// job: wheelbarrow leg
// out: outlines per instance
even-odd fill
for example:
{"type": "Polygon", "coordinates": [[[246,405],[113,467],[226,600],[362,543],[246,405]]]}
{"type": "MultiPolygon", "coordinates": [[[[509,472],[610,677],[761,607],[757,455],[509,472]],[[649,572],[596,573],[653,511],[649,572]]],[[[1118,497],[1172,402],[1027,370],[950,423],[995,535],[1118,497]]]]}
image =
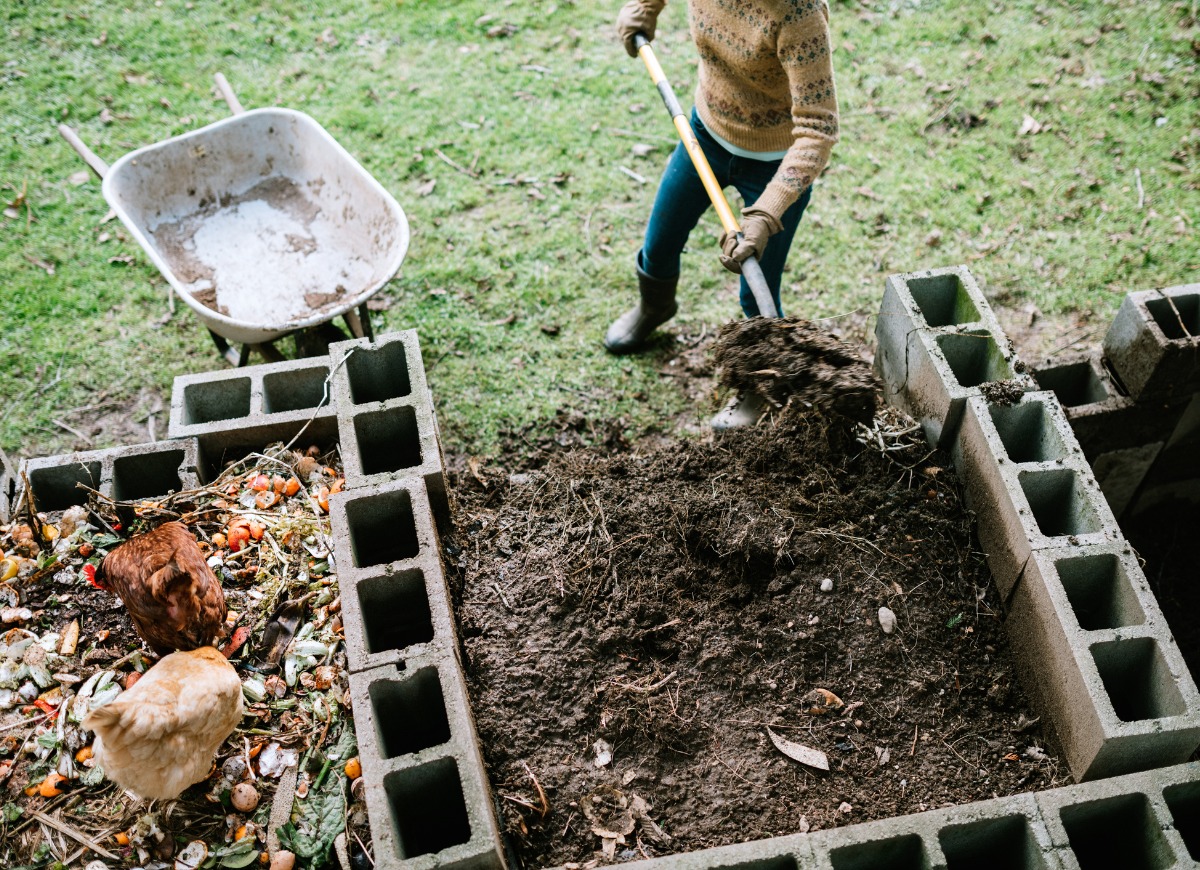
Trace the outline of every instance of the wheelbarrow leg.
{"type": "Polygon", "coordinates": [[[276,348],[272,342],[263,342],[265,343],[249,344],[245,345],[247,356],[250,349],[256,351],[268,362],[279,362],[285,359],[282,353],[276,348]]]}
{"type": "Polygon", "coordinates": [[[248,348],[244,346],[241,353],[231,347],[227,340],[210,329],[209,332],[219,352],[232,367],[239,367],[245,365],[249,352],[248,348]]]}
{"type": "Polygon", "coordinates": [[[353,336],[360,338],[364,337],[370,340],[374,337],[369,312],[366,302],[358,307],[357,312],[352,309],[344,313],[343,317],[353,336]]]}

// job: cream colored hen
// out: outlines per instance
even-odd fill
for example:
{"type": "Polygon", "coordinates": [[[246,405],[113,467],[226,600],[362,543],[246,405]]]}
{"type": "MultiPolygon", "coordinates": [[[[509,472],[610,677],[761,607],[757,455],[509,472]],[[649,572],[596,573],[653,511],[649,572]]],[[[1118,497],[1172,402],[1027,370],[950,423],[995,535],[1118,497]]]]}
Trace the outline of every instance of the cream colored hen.
{"type": "Polygon", "coordinates": [[[93,756],[108,778],[145,799],[176,798],[189,786],[208,776],[216,750],[235,728],[243,715],[242,685],[235,670],[219,651],[210,646],[188,651],[171,653],[158,662],[132,687],[112,702],[88,712],[81,725],[97,733],[93,756]]]}

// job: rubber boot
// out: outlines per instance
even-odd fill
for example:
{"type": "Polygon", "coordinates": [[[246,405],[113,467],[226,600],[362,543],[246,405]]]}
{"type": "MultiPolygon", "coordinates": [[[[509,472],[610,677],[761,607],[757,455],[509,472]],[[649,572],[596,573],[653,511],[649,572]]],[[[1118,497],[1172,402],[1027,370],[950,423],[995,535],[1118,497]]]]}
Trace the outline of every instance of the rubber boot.
{"type": "Polygon", "coordinates": [[[730,401],[727,406],[710,420],[710,427],[715,430],[720,431],[755,425],[769,409],[769,404],[766,399],[756,393],[751,392],[739,395],[730,401]]]}
{"type": "Polygon", "coordinates": [[[672,318],[677,312],[675,294],[679,276],[666,280],[654,278],[637,266],[636,270],[641,300],[638,305],[621,315],[608,329],[603,342],[606,350],[615,355],[632,353],[642,349],[646,340],[658,327],[672,318]]]}

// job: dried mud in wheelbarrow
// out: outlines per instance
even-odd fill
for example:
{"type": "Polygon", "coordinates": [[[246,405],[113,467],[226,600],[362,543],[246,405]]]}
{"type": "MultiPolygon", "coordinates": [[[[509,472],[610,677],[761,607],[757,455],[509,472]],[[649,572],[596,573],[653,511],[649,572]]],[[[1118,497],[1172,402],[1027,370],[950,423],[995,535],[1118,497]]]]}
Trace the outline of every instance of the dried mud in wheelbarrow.
{"type": "Polygon", "coordinates": [[[458,529],[445,540],[476,720],[502,819],[525,868],[628,860],[853,823],[1063,784],[1067,771],[1015,682],[997,598],[945,456],[930,452],[904,419],[886,413],[869,429],[795,401],[754,429],[707,439],[669,437],[635,448],[625,444],[616,425],[575,416],[537,442],[515,440],[507,455],[528,457],[517,467],[464,465],[453,474],[458,529]],[[786,756],[773,745],[768,728],[781,738],[827,753],[830,771],[822,774],[786,756]],[[881,630],[880,607],[895,612],[895,632],[881,630]]]}

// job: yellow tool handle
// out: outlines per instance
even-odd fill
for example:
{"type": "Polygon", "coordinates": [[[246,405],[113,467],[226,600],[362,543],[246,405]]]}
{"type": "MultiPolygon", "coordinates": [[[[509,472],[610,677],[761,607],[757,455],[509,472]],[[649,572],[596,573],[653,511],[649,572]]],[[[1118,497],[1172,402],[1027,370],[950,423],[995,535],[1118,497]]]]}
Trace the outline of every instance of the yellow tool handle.
{"type": "Polygon", "coordinates": [[[676,130],[685,147],[726,232],[733,234],[740,232],[740,226],[709,164],[685,114],[677,100],[649,42],[639,35],[635,40],[639,47],[638,52],[669,110],[676,130]]]}
{"type": "MultiPolygon", "coordinates": [[[[634,35],[634,44],[672,118],[674,125],[725,231],[730,234],[740,236],[740,226],[675,95],[671,86],[648,41],[642,33],[634,35]]],[[[760,314],[765,317],[779,316],[771,293],[757,259],[752,256],[741,262],[742,272],[755,299],[760,314]]]]}

